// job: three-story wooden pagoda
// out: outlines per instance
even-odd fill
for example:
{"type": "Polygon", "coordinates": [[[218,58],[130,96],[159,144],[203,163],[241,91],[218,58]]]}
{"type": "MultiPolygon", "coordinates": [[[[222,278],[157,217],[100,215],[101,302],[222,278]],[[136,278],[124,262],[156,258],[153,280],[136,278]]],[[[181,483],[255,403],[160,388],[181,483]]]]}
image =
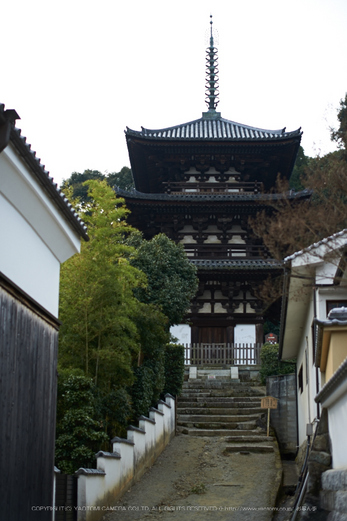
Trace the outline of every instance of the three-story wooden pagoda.
{"type": "Polygon", "coordinates": [[[210,45],[207,51],[207,86],[206,98],[208,109],[200,119],[172,127],[156,130],[143,129],[136,131],[126,128],[126,138],[135,186],[135,190],[128,192],[117,189],[118,194],[125,198],[127,207],[132,211],[128,221],[143,232],[145,238],[149,239],[161,232],[184,246],[188,257],[198,268],[199,288],[186,318],[191,326],[191,343],[226,344],[236,342],[263,342],[264,305],[258,295],[258,290],[265,280],[282,272],[280,264],[269,256],[261,241],[254,236],[249,222],[266,204],[266,199],[282,197],[273,192],[277,176],[289,179],[294,165],[301,138],[301,131],[266,130],[241,124],[222,118],[221,113],[216,111],[218,100],[217,51],[214,45],[211,25],[210,45]]]}

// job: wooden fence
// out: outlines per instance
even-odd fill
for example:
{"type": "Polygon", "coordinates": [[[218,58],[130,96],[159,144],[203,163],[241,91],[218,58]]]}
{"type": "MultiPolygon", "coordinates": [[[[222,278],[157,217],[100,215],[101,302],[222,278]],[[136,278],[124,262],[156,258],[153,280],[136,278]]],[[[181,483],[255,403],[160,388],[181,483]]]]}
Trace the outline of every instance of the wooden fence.
{"type": "Polygon", "coordinates": [[[185,344],[185,365],[256,365],[260,364],[260,352],[262,344],[254,344],[214,343],[209,344],[205,343],[201,343],[199,344],[185,344]]]}

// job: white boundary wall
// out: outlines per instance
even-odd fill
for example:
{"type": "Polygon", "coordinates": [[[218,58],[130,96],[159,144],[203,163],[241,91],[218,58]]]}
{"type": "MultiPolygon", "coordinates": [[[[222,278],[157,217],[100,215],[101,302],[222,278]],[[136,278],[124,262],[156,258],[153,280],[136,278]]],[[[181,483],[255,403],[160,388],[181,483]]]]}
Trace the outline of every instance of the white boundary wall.
{"type": "Polygon", "coordinates": [[[78,477],[78,521],[98,521],[127,489],[143,475],[145,471],[149,468],[171,440],[175,434],[175,399],[167,393],[165,400],[158,403],[158,409],[151,408],[149,412],[149,418],[142,416],[139,420],[139,427],[129,426],[126,439],[116,437],[112,440],[113,446],[113,453],[100,451],[96,456],[97,460],[96,469],[86,469],[80,468],[76,473],[78,477]]]}

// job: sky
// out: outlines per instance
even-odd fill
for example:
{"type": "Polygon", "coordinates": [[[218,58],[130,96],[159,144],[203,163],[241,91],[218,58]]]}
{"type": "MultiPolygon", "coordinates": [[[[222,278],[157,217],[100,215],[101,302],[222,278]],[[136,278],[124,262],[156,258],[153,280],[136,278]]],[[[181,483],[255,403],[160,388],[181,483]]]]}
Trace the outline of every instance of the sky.
{"type": "Polygon", "coordinates": [[[198,119],[207,108],[205,104],[205,50],[208,45],[209,21],[212,13],[219,54],[220,102],[217,108],[225,119],[265,129],[279,129],[285,127],[289,131],[301,127],[303,131],[302,145],[307,155],[322,155],[336,149],[331,141],[329,128],[336,126],[339,103],[347,91],[347,0],[177,0],[173,1],[163,0],[13,0],[2,5],[0,36],[1,59],[0,78],[0,103],[4,103],[6,109],[16,109],[21,119],[16,123],[58,185],[73,173],[93,169],[106,173],[119,171],[123,166],[130,166],[124,132],[127,126],[133,130],[165,128],[198,119]]]}

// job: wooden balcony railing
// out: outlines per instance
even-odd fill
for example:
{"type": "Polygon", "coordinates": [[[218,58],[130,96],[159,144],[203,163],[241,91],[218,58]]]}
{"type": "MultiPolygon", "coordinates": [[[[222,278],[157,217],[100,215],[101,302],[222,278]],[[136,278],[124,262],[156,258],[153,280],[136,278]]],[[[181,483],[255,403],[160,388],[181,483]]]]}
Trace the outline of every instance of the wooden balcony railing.
{"type": "Polygon", "coordinates": [[[261,343],[251,344],[244,343],[240,344],[228,343],[202,343],[198,344],[185,344],[185,365],[256,365],[260,364],[260,352],[262,345],[261,343]]]}
{"type": "Polygon", "coordinates": [[[239,192],[258,193],[262,191],[263,187],[262,183],[256,182],[164,182],[165,190],[166,194],[199,193],[235,193],[239,192]]]}
{"type": "Polygon", "coordinates": [[[189,258],[197,258],[206,259],[221,258],[244,257],[249,259],[252,258],[265,258],[269,255],[266,249],[263,245],[228,243],[230,244],[187,244],[187,243],[182,245],[184,246],[186,253],[189,258]]]}

